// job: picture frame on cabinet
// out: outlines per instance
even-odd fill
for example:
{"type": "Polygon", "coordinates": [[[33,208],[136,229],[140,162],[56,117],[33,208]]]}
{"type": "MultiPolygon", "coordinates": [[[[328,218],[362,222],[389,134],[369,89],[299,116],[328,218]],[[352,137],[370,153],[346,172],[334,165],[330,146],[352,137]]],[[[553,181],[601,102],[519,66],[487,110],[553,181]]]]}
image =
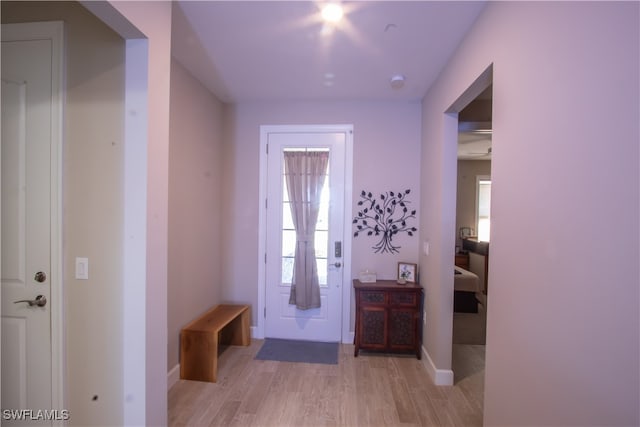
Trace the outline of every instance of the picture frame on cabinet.
{"type": "Polygon", "coordinates": [[[417,264],[414,263],[398,262],[397,279],[399,283],[415,283],[417,276],[417,264]]]}

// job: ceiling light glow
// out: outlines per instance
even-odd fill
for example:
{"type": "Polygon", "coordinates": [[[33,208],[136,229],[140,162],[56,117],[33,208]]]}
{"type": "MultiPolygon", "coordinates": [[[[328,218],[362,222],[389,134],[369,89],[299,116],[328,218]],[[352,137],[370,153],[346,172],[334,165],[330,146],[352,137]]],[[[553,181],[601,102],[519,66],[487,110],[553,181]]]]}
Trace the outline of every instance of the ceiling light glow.
{"type": "Polygon", "coordinates": [[[330,23],[337,23],[342,19],[343,15],[343,10],[340,4],[336,3],[327,3],[323,8],[321,13],[324,20],[330,23]]]}

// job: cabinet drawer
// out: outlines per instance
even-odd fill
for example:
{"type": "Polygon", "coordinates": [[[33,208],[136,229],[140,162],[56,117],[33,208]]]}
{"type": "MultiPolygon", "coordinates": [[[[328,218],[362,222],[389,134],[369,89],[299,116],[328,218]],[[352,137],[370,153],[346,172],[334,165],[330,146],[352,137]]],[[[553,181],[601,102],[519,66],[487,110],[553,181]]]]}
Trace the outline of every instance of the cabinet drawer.
{"type": "Polygon", "coordinates": [[[387,293],[383,291],[360,291],[360,297],[361,303],[368,304],[386,304],[386,297],[387,293]]]}
{"type": "Polygon", "coordinates": [[[416,307],[418,304],[418,294],[413,292],[396,292],[390,294],[390,305],[398,305],[416,307]]]}

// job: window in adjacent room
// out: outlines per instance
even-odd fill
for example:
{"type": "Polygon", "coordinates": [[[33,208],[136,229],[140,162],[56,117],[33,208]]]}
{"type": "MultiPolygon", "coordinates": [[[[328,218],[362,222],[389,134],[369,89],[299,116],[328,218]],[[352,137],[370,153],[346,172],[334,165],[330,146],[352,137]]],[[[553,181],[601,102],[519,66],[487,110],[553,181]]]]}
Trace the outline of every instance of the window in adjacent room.
{"type": "Polygon", "coordinates": [[[489,242],[490,238],[490,216],[491,194],[491,179],[487,176],[477,176],[477,204],[476,202],[477,209],[476,216],[477,214],[477,232],[478,240],[481,241],[489,242]]]}

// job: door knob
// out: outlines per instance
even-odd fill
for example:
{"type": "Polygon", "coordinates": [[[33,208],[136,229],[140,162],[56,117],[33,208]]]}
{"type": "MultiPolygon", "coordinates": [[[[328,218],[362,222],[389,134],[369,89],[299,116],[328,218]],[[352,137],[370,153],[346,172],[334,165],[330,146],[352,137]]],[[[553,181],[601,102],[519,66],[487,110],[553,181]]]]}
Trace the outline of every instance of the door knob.
{"type": "Polygon", "coordinates": [[[45,273],[41,271],[40,271],[35,274],[34,279],[37,282],[42,283],[46,280],[46,276],[47,277],[45,273]]]}
{"type": "Polygon", "coordinates": [[[337,268],[341,267],[342,266],[341,262],[335,262],[333,265],[337,268]]]}
{"type": "Polygon", "coordinates": [[[23,302],[28,303],[29,306],[34,306],[43,307],[46,305],[47,301],[46,297],[42,295],[38,295],[34,300],[22,300],[14,301],[14,304],[23,302]]]}

